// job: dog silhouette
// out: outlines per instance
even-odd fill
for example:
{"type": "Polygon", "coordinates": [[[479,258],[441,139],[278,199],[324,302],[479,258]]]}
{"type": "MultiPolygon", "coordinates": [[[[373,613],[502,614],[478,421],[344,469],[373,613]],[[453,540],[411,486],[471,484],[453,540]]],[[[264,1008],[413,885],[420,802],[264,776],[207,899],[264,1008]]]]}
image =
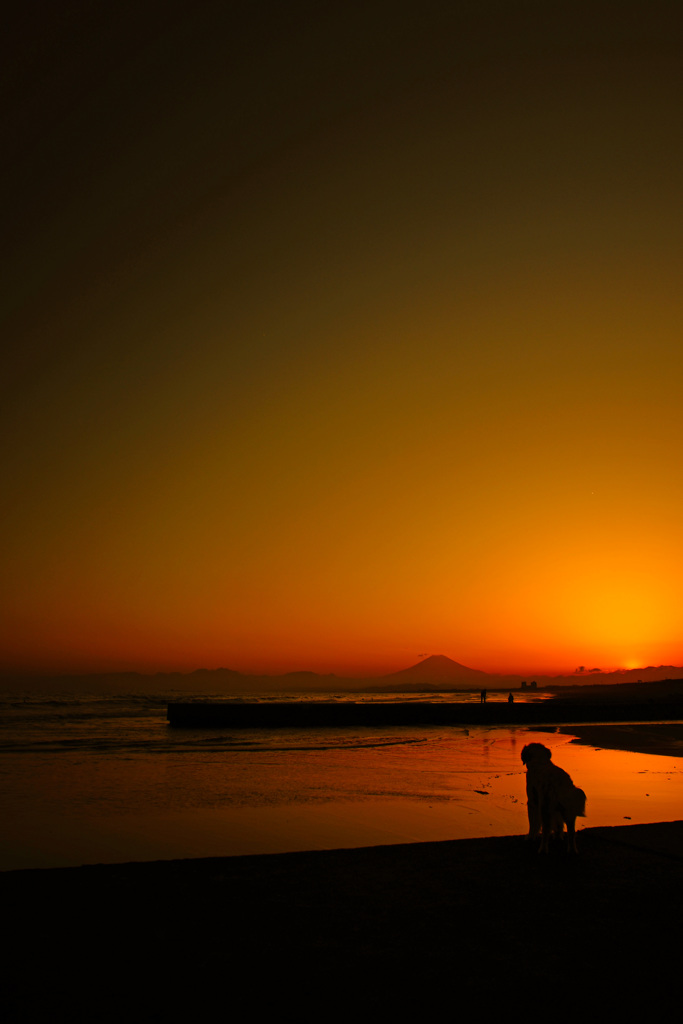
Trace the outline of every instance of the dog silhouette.
{"type": "Polygon", "coordinates": [[[569,852],[577,852],[575,828],[576,817],[585,817],[586,794],[574,785],[568,773],[552,762],[550,749],[539,743],[530,743],[523,748],[521,758],[527,769],[526,782],[529,829],[528,839],[534,839],[541,835],[540,852],[548,853],[551,835],[563,836],[566,824],[569,852]]]}

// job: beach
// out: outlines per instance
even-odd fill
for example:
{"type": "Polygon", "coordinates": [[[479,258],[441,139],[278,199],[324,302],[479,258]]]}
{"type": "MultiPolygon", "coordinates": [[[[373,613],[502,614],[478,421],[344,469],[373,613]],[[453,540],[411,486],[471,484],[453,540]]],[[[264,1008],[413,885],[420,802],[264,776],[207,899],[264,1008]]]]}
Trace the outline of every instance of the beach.
{"type": "Polygon", "coordinates": [[[0,600],[0,1024],[223,1024],[364,1024],[480,1023],[525,1014],[622,1024],[666,1014],[678,997],[683,886],[683,475],[681,239],[683,0],[470,0],[331,2],[53,2],[9,5],[4,19],[2,400],[3,516],[0,600]],[[539,808],[546,834],[528,840],[539,808]]]}
{"type": "MultiPolygon", "coordinates": [[[[6,936],[12,939],[6,970],[6,1019],[31,1021],[65,1013],[73,1020],[148,1020],[203,1014],[216,1003],[241,1018],[286,1012],[307,1020],[347,1013],[363,1018],[381,1012],[436,1013],[447,1002],[453,1012],[464,1012],[474,998],[480,1010],[508,1008],[525,998],[525,986],[532,985],[535,997],[616,1005],[665,996],[677,980],[678,946],[669,929],[683,908],[683,822],[584,828],[579,834],[579,854],[574,858],[557,849],[544,857],[521,835],[267,855],[193,859],[0,872],[6,936]]],[[[663,747],[681,736],[682,726],[666,725],[663,747]]],[[[615,737],[602,725],[602,740],[625,742],[623,731],[615,737]]],[[[658,727],[646,726],[646,743],[651,746],[658,727]]],[[[643,729],[632,727],[632,747],[643,729]]]]}

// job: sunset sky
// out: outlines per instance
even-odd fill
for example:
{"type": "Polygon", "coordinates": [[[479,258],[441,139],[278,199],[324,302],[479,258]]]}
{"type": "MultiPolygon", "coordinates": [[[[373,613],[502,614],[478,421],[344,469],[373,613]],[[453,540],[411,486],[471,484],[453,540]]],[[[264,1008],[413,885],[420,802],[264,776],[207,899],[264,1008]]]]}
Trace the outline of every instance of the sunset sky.
{"type": "Polygon", "coordinates": [[[1,47],[5,98],[2,105],[2,543],[0,605],[0,670],[158,670],[224,666],[254,673],[301,669],[359,675],[394,671],[435,653],[487,671],[558,672],[585,666],[683,665],[683,133],[683,4],[671,2],[528,0],[200,3],[142,0],[97,4],[55,2],[15,12],[1,47]]]}

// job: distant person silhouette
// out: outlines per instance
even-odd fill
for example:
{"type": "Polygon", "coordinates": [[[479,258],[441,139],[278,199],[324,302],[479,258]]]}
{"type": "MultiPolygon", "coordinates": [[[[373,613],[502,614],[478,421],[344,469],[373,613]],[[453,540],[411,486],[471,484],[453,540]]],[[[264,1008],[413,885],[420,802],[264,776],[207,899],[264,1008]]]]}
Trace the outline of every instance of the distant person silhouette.
{"type": "Polygon", "coordinates": [[[514,702],[514,698],[512,692],[510,692],[507,699],[509,704],[514,702]]]}
{"type": "Polygon", "coordinates": [[[480,697],[480,702],[482,703],[486,703],[487,697],[487,692],[484,688],[481,692],[480,697]]]}

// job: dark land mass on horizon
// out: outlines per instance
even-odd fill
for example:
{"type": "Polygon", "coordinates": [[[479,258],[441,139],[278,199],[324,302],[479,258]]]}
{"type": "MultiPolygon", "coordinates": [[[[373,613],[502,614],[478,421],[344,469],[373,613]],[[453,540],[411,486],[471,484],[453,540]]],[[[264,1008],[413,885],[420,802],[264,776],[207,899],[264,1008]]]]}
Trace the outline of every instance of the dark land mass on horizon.
{"type": "Polygon", "coordinates": [[[6,691],[31,689],[37,692],[99,692],[105,694],[184,692],[189,695],[214,693],[218,695],[307,692],[342,693],[416,693],[469,691],[473,689],[500,690],[517,690],[534,682],[537,689],[571,699],[615,698],[622,687],[629,686],[629,696],[636,698],[643,687],[648,697],[656,696],[654,685],[683,677],[683,667],[664,665],[606,672],[595,670],[563,676],[496,674],[465,666],[443,655],[433,655],[403,670],[379,676],[355,678],[305,671],[271,675],[253,675],[226,668],[200,669],[190,672],[161,672],[148,674],[134,671],[93,673],[4,673],[0,675],[0,690],[6,691]]]}

